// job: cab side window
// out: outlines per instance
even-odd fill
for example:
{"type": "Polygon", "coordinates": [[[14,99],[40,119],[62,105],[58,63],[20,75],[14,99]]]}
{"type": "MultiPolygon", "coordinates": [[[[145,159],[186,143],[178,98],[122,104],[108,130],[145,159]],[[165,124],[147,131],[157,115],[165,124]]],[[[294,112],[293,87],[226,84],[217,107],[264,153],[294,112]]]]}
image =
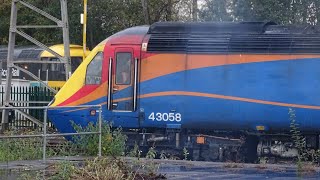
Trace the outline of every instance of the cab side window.
{"type": "Polygon", "coordinates": [[[100,84],[101,82],[102,65],[103,57],[103,53],[101,52],[99,52],[93,59],[87,67],[86,77],[85,84],[100,84]]]}
{"type": "Polygon", "coordinates": [[[132,58],[132,54],[126,52],[116,53],[116,84],[119,85],[130,85],[131,83],[131,72],[132,66],[131,68],[132,58]]]}
{"type": "Polygon", "coordinates": [[[71,57],[71,69],[72,73],[75,71],[82,62],[82,57],[71,57]]]}

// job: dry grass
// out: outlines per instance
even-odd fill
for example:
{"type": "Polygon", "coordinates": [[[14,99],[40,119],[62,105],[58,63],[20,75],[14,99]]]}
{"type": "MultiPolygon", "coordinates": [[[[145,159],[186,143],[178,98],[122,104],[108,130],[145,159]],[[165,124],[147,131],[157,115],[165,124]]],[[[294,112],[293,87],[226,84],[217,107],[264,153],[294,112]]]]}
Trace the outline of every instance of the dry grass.
{"type": "Polygon", "coordinates": [[[312,174],[316,173],[316,168],[314,164],[307,162],[301,162],[300,166],[298,163],[297,174],[300,176],[308,175],[312,175],[312,174]]]}
{"type": "Polygon", "coordinates": [[[91,180],[97,179],[110,180],[119,179],[117,180],[126,179],[132,179],[133,175],[132,173],[128,173],[127,171],[122,169],[116,162],[108,160],[109,159],[97,159],[97,158],[92,161],[88,161],[86,165],[82,168],[77,169],[73,175],[72,175],[75,179],[84,180],[91,180]]]}
{"type": "Polygon", "coordinates": [[[237,163],[228,163],[223,166],[226,168],[242,168],[245,166],[243,164],[237,163]]]}
{"type": "Polygon", "coordinates": [[[263,170],[267,169],[267,166],[263,164],[258,164],[260,165],[255,166],[256,169],[263,170]]]}
{"type": "Polygon", "coordinates": [[[56,164],[52,172],[46,176],[48,180],[58,180],[62,179],[79,180],[127,180],[166,179],[164,175],[158,173],[157,165],[150,162],[140,161],[134,162],[127,162],[119,158],[109,157],[104,157],[100,158],[96,158],[91,160],[87,160],[84,164],[80,165],[75,165],[69,162],[64,162],[56,164]]]}

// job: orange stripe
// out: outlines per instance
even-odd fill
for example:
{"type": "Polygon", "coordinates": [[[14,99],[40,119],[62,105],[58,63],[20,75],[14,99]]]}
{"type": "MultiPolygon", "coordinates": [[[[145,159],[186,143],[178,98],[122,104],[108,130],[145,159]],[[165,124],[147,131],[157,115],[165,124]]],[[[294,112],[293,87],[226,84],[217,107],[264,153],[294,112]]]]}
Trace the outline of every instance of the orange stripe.
{"type": "MultiPolygon", "coordinates": [[[[168,91],[164,92],[161,92],[146,94],[139,96],[139,98],[146,98],[162,96],[175,96],[173,95],[179,96],[177,95],[191,96],[204,97],[222,99],[240,101],[254,103],[279,106],[287,107],[291,107],[309,109],[315,109],[320,110],[320,106],[313,106],[307,105],[293,104],[277,102],[260,100],[254,99],[237,97],[231,96],[227,96],[215,94],[203,93],[195,92],[175,91],[168,91]]],[[[128,97],[126,98],[122,98],[116,99],[112,102],[119,102],[126,101],[132,99],[132,97],[128,97]]],[[[78,108],[80,109],[69,110],[63,112],[72,112],[85,109],[89,109],[87,108],[78,108]]],[[[99,104],[99,105],[103,105],[107,104],[107,102],[99,104]]]]}
{"type": "Polygon", "coordinates": [[[266,55],[250,54],[218,55],[197,55],[175,54],[160,54],[158,55],[151,56],[141,61],[141,82],[148,80],[165,75],[181,71],[200,68],[214,66],[229,65],[249,63],[264,62],[274,61],[289,60],[299,60],[307,58],[319,58],[319,55],[266,55]]]}
{"type": "Polygon", "coordinates": [[[97,99],[102,97],[106,95],[108,83],[106,82],[104,82],[104,83],[100,85],[97,89],[93,91],[88,94],[83,94],[83,97],[77,100],[72,102],[65,105],[63,106],[74,106],[84,104],[88,102],[90,102],[97,99]]]}
{"type": "MultiPolygon", "coordinates": [[[[320,106],[313,106],[307,105],[293,104],[278,102],[268,101],[253,99],[230,96],[227,96],[215,94],[203,93],[195,92],[175,91],[167,91],[165,92],[161,92],[146,94],[140,96],[139,98],[147,98],[161,96],[171,96],[176,95],[191,96],[204,97],[222,99],[231,100],[247,102],[254,103],[271,105],[287,107],[291,107],[309,109],[319,109],[320,111],[320,106]]],[[[119,102],[128,100],[133,99],[130,97],[128,98],[123,98],[114,100],[114,102],[119,102]]]]}
{"type": "MultiPolygon", "coordinates": [[[[104,83],[100,85],[97,89],[93,91],[88,94],[84,94],[83,97],[80,98],[76,100],[69,103],[62,105],[65,106],[74,106],[84,104],[98,99],[102,97],[107,95],[108,82],[104,82],[104,83]]],[[[128,85],[115,85],[113,86],[117,86],[118,91],[120,91],[130,86],[128,85]]],[[[59,105],[60,107],[60,104],[59,105]]]]}
{"type": "MultiPolygon", "coordinates": [[[[299,60],[307,58],[319,58],[319,55],[257,55],[247,54],[243,55],[239,54],[235,55],[196,55],[176,54],[161,54],[157,55],[151,56],[141,62],[141,76],[140,83],[147,80],[170,74],[177,72],[205,67],[227,65],[260,62],[276,61],[289,60],[299,60]]],[[[100,98],[106,94],[107,90],[107,83],[105,83],[95,91],[84,97],[67,105],[78,105],[86,103],[100,98]]],[[[123,89],[127,88],[127,86],[120,86],[119,91],[123,89]]],[[[114,101],[118,103],[118,100],[114,101]]],[[[276,105],[275,103],[272,104],[276,105]]]]}
{"type": "MultiPolygon", "coordinates": [[[[144,81],[181,71],[200,68],[214,66],[237,64],[249,63],[258,62],[277,61],[286,60],[297,60],[307,58],[319,58],[319,55],[253,55],[247,54],[243,55],[239,54],[235,55],[197,55],[175,54],[160,54],[151,56],[142,61],[141,62],[141,76],[140,83],[144,81]]],[[[102,97],[106,95],[107,89],[107,82],[103,84],[93,92],[89,94],[86,94],[81,98],[66,105],[78,105],[87,103],[102,97]]],[[[120,91],[128,87],[126,86],[119,86],[119,91],[120,91]]]]}

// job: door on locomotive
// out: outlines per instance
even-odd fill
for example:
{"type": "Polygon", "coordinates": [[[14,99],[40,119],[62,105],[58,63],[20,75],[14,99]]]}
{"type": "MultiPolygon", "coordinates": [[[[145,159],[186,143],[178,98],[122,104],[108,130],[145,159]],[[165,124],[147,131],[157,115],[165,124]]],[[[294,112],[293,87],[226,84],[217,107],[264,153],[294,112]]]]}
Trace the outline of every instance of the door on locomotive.
{"type": "Polygon", "coordinates": [[[139,51],[135,51],[133,48],[129,48],[121,47],[121,48],[115,48],[113,60],[110,60],[110,69],[112,69],[111,73],[109,77],[112,77],[112,81],[110,81],[109,88],[110,86],[109,95],[110,108],[112,111],[125,112],[134,112],[136,109],[137,99],[138,63],[139,51]]]}

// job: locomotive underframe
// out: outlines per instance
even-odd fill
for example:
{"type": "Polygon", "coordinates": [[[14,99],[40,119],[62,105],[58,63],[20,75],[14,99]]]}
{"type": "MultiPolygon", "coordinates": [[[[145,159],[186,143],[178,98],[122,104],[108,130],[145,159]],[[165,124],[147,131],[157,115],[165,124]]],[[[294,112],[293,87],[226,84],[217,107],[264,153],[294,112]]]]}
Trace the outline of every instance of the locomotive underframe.
{"type": "MultiPolygon", "coordinates": [[[[165,153],[168,158],[172,157],[182,159],[188,159],[204,161],[223,161],[246,162],[257,162],[259,157],[263,157],[267,159],[280,160],[290,160],[295,159],[298,155],[298,151],[295,146],[290,134],[272,134],[258,133],[236,132],[208,131],[204,134],[197,131],[182,129],[153,129],[133,130],[131,129],[124,132],[129,136],[127,144],[128,144],[129,150],[135,146],[133,145],[139,145],[142,155],[147,153],[150,147],[153,147],[156,151],[159,158],[161,154],[165,153]]],[[[319,149],[319,135],[313,134],[306,134],[302,136],[305,138],[306,145],[305,149],[319,149]]]]}

